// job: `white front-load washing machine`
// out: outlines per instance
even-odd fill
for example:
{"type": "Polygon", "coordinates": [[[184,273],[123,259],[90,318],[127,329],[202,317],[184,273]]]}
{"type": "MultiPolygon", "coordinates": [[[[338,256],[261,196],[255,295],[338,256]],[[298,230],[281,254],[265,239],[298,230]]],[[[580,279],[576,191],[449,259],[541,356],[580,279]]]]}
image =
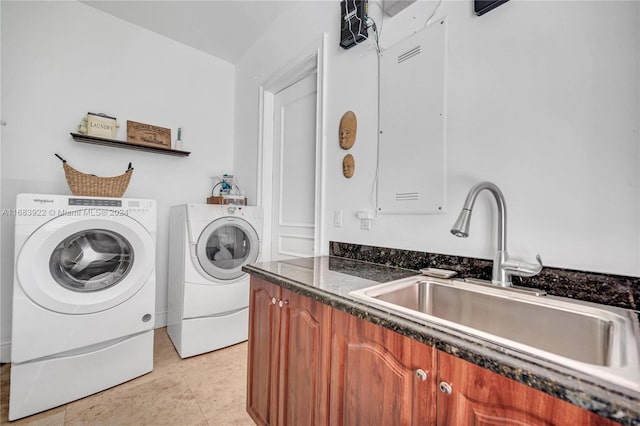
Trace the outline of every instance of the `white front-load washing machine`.
{"type": "Polygon", "coordinates": [[[242,266],[259,261],[263,223],[263,213],[260,207],[244,206],[196,204],[172,206],[170,216],[168,291],[168,333],[179,355],[184,358],[208,352],[247,340],[248,330],[249,275],[242,271],[242,266]]]}
{"type": "Polygon", "coordinates": [[[18,194],[15,213],[15,244],[9,420],[15,420],[78,399],[121,383],[153,370],[153,334],[155,303],[156,203],[152,200],[82,197],[62,195],[18,194]]]}

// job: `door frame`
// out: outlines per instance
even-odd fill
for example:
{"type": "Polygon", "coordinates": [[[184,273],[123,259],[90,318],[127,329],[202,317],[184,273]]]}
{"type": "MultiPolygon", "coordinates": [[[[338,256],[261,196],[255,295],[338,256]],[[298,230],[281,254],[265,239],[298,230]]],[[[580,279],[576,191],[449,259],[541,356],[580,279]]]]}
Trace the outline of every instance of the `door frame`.
{"type": "Polygon", "coordinates": [[[273,166],[273,157],[274,103],[276,94],[314,72],[317,74],[316,83],[317,92],[316,101],[316,144],[315,203],[314,256],[327,255],[329,247],[325,242],[323,206],[325,201],[324,186],[324,120],[325,78],[327,33],[324,33],[320,41],[309,48],[304,53],[293,60],[287,65],[262,82],[259,89],[258,178],[257,189],[257,204],[263,207],[264,211],[263,250],[266,260],[271,258],[272,221],[273,207],[272,197],[274,189],[271,177],[273,166]]]}

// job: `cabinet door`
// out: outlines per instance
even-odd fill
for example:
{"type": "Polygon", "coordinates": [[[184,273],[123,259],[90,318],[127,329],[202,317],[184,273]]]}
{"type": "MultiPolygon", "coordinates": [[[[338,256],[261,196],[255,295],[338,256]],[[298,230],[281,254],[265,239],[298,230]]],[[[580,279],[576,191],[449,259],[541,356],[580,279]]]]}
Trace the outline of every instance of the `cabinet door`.
{"type": "Polygon", "coordinates": [[[618,424],[600,416],[512,380],[445,353],[439,351],[439,381],[448,383],[453,391],[449,395],[438,390],[437,403],[438,426],[493,425],[530,425],[534,426],[569,425],[601,425],[612,426],[618,424]]]}
{"type": "Polygon", "coordinates": [[[282,289],[282,310],[280,314],[280,366],[279,409],[278,424],[291,426],[318,425],[328,425],[328,393],[329,379],[331,308],[310,298],[282,289]]]}
{"type": "Polygon", "coordinates": [[[258,425],[264,425],[275,424],[276,410],[278,354],[279,348],[279,309],[277,302],[280,298],[280,288],[263,280],[252,277],[250,289],[247,374],[247,412],[258,425]]]}
{"type": "Polygon", "coordinates": [[[331,425],[427,425],[435,423],[435,386],[436,382],[435,355],[434,349],[394,332],[335,309],[332,314],[332,347],[331,358],[330,413],[331,425]]]}

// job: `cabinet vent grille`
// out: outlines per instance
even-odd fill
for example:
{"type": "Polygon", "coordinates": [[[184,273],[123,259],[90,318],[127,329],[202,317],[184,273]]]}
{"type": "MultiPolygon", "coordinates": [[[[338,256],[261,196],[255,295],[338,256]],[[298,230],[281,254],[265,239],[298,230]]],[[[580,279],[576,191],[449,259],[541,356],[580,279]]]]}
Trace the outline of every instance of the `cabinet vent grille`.
{"type": "Polygon", "coordinates": [[[401,54],[397,56],[397,62],[398,64],[403,62],[421,53],[421,47],[422,46],[418,45],[401,54]]]}
{"type": "Polygon", "coordinates": [[[395,198],[396,201],[417,201],[421,198],[419,192],[397,192],[395,198]]]}

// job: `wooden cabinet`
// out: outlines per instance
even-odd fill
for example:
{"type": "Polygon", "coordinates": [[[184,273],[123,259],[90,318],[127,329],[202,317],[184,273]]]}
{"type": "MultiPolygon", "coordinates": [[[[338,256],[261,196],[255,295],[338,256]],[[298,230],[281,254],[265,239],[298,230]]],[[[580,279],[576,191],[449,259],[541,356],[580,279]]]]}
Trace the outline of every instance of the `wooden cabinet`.
{"type": "Polygon", "coordinates": [[[258,425],[328,425],[328,402],[331,310],[328,306],[256,278],[252,276],[250,296],[249,333],[247,393],[247,411],[258,425]]]}
{"type": "Polygon", "coordinates": [[[437,426],[494,425],[529,425],[533,426],[568,425],[614,426],[616,423],[586,410],[504,377],[446,353],[438,351],[439,384],[444,388],[437,392],[437,426]],[[452,393],[448,394],[442,391],[447,390],[448,384],[452,393]]]}
{"type": "Polygon", "coordinates": [[[616,423],[588,411],[382,327],[343,312],[260,279],[251,278],[249,327],[247,411],[258,425],[313,426],[389,425],[488,426],[527,425],[536,426],[593,425],[612,426],[616,423]]]}
{"type": "Polygon", "coordinates": [[[331,425],[428,425],[435,424],[436,372],[436,358],[434,349],[392,331],[340,311],[335,310],[332,316],[332,335],[330,409],[331,425]]]}
{"type": "Polygon", "coordinates": [[[247,411],[255,422],[259,425],[268,425],[275,419],[277,410],[277,372],[279,368],[278,356],[279,346],[279,308],[276,303],[280,295],[280,287],[251,277],[248,341],[247,382],[247,411]]]}

